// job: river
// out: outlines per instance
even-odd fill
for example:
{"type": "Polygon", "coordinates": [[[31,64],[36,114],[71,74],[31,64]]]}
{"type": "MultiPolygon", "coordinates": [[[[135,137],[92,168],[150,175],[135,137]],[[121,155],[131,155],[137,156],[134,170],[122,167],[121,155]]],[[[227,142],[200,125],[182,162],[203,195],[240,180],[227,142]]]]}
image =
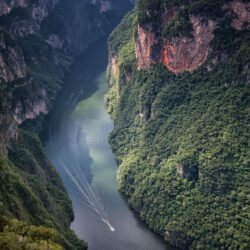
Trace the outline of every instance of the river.
{"type": "Polygon", "coordinates": [[[108,56],[106,39],[102,39],[90,46],[83,55],[79,57],[65,78],[63,89],[56,103],[55,108],[48,118],[47,123],[48,137],[45,144],[45,149],[50,160],[55,166],[62,177],[65,186],[73,203],[75,218],[71,227],[80,238],[87,241],[90,250],[151,250],[174,249],[166,245],[164,241],[151,231],[147,227],[128,207],[126,202],[117,190],[116,181],[117,166],[108,142],[108,137],[113,128],[113,122],[105,110],[104,101],[104,95],[108,88],[105,79],[105,74],[108,56]],[[109,226],[103,222],[102,216],[108,219],[109,226]]]}

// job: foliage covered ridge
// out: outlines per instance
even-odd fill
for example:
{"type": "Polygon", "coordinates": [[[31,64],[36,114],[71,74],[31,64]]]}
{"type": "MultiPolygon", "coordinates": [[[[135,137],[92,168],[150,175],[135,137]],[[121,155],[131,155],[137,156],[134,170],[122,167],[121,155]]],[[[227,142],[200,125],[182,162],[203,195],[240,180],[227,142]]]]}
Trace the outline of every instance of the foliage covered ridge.
{"type": "Polygon", "coordinates": [[[127,197],[129,204],[151,228],[173,245],[183,249],[216,250],[214,249],[248,250],[250,243],[250,205],[249,108],[250,79],[249,75],[250,63],[250,35],[248,19],[249,1],[163,1],[140,0],[135,8],[112,33],[109,40],[110,60],[108,75],[111,88],[105,98],[107,107],[115,122],[115,127],[109,138],[119,166],[117,178],[120,191],[127,197]],[[192,27],[179,26],[178,19],[169,20],[162,25],[162,12],[172,9],[177,13],[184,11],[196,17],[201,25],[208,25],[210,20],[216,23],[205,58],[195,69],[176,72],[168,68],[159,58],[163,56],[161,43],[166,38],[173,42],[182,39],[194,41],[192,27]],[[143,62],[154,61],[145,67],[138,68],[138,55],[136,51],[137,43],[140,35],[137,31],[141,28],[145,31],[141,37],[141,41],[154,41],[145,43],[145,53],[141,53],[143,62]],[[162,52],[155,57],[155,51],[162,52]],[[163,27],[167,28],[166,34],[163,27]]]}
{"type": "Polygon", "coordinates": [[[0,209],[1,213],[0,220],[0,249],[77,249],[81,250],[86,249],[86,244],[78,239],[74,233],[69,228],[73,215],[72,206],[61,180],[54,168],[47,159],[41,145],[39,138],[34,134],[24,130],[20,130],[18,138],[9,153],[7,160],[5,156],[0,155],[1,186],[0,189],[0,209]],[[33,236],[33,231],[38,234],[33,236]]]}

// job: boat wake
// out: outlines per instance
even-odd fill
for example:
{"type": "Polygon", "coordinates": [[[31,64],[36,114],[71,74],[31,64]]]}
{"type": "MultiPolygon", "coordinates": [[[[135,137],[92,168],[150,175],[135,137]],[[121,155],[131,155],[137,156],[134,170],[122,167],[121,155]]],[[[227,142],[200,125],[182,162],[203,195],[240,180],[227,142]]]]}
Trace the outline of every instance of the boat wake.
{"type": "Polygon", "coordinates": [[[78,158],[81,154],[81,147],[79,142],[80,140],[79,132],[78,130],[77,140],[78,142],[73,149],[68,149],[67,153],[64,153],[65,157],[58,159],[59,165],[64,171],[66,175],[70,178],[71,182],[71,187],[74,192],[79,196],[84,203],[95,215],[99,217],[104,224],[108,227],[111,232],[116,232],[115,228],[111,224],[109,218],[102,199],[100,196],[98,191],[87,179],[81,166],[83,159],[78,158]]]}

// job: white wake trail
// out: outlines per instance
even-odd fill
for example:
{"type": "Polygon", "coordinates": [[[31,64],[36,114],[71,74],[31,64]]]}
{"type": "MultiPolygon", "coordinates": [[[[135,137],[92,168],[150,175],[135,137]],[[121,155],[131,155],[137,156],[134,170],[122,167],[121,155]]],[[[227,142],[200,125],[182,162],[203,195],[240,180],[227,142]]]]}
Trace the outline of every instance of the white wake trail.
{"type": "Polygon", "coordinates": [[[99,217],[103,223],[107,225],[111,232],[112,232],[116,231],[114,227],[110,224],[103,202],[99,194],[96,189],[89,184],[84,175],[81,174],[81,170],[80,168],[78,169],[80,178],[80,181],[75,178],[69,169],[61,159],[60,162],[62,167],[70,178],[75,186],[74,190],[76,191],[79,196],[83,199],[85,203],[88,207],[90,209],[99,217]]]}

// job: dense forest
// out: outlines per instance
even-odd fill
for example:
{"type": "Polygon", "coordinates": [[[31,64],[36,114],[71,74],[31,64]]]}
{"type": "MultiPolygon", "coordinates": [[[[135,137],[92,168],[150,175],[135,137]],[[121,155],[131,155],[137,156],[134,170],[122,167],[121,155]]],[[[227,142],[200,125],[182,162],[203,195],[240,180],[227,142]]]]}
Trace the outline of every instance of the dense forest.
{"type": "Polygon", "coordinates": [[[0,206],[1,215],[0,216],[0,249],[12,250],[17,249],[44,249],[45,246],[50,249],[85,249],[86,245],[78,239],[73,232],[69,230],[69,224],[74,217],[71,203],[64,188],[61,180],[54,168],[49,162],[46,157],[39,139],[36,135],[20,129],[18,139],[9,153],[9,159],[0,158],[1,181],[0,194],[1,199],[0,206]]]}
{"type": "MultiPolygon", "coordinates": [[[[226,1],[194,0],[196,1],[139,0],[135,9],[125,17],[121,23],[113,32],[109,39],[110,59],[109,75],[110,89],[105,99],[107,107],[115,122],[115,128],[109,138],[119,166],[117,179],[120,191],[126,196],[129,204],[151,228],[172,244],[182,249],[199,249],[203,250],[222,249],[249,249],[250,241],[250,187],[249,108],[250,40],[249,19],[233,23],[239,18],[230,6],[241,6],[249,14],[249,1],[233,1],[231,5],[226,1]],[[205,62],[198,65],[195,69],[176,72],[170,71],[172,64],[166,66],[155,54],[160,53],[165,41],[177,41],[182,38],[191,41],[195,35],[194,26],[191,22],[192,18],[198,19],[201,26],[210,22],[216,23],[205,62]],[[143,52],[137,53],[135,44],[144,39],[144,46],[150,46],[150,37],[156,37],[150,64],[147,68],[138,69],[138,58],[143,52]],[[166,15],[167,22],[163,21],[166,15]]],[[[146,54],[149,50],[145,47],[144,60],[148,59],[146,54]]],[[[179,47],[173,42],[173,46],[179,47]]]]}

